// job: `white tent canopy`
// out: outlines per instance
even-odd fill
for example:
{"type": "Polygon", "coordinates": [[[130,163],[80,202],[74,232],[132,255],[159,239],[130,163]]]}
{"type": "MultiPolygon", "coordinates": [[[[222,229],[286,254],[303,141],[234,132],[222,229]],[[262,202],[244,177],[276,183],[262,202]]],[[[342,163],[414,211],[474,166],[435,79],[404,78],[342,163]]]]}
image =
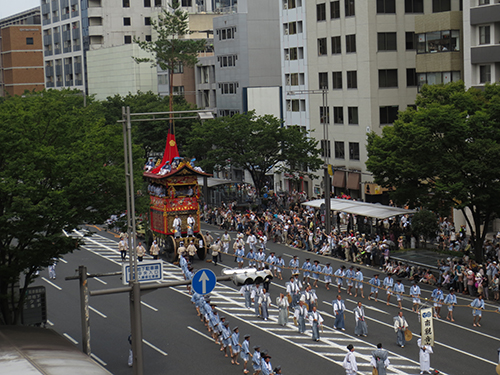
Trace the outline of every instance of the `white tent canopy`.
{"type": "MultiPolygon", "coordinates": [[[[401,208],[383,205],[350,200],[334,198],[330,199],[330,206],[332,211],[339,211],[362,216],[378,218],[379,219],[383,219],[399,215],[411,214],[416,211],[401,208]]],[[[302,205],[316,208],[320,208],[325,202],[323,198],[302,203],[302,205]]]]}

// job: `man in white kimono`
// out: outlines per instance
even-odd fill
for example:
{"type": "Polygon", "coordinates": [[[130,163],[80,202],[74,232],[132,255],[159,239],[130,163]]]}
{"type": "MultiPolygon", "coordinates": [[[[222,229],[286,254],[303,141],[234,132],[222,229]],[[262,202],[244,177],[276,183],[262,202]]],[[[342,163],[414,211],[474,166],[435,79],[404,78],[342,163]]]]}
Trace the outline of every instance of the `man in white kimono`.
{"type": "Polygon", "coordinates": [[[345,357],[343,362],[343,366],[346,371],[346,375],[353,375],[357,374],[358,369],[356,359],[354,352],[354,348],[352,344],[349,344],[347,347],[348,351],[345,357]]]}
{"type": "Polygon", "coordinates": [[[361,336],[366,337],[368,332],[365,317],[364,309],[361,302],[360,303],[359,301],[357,306],[354,310],[355,320],[355,332],[354,332],[356,336],[361,336]]]}
{"type": "Polygon", "coordinates": [[[309,316],[309,321],[311,325],[312,329],[312,337],[313,341],[318,341],[320,340],[320,336],[319,327],[322,326],[323,320],[324,320],[319,312],[317,312],[316,306],[314,306],[309,316]]]}
{"type": "Polygon", "coordinates": [[[394,318],[394,329],[397,335],[397,344],[403,348],[404,348],[405,344],[405,332],[408,327],[408,324],[406,320],[403,315],[403,311],[399,311],[398,315],[394,318]]]}
{"type": "Polygon", "coordinates": [[[432,354],[433,350],[431,346],[427,345],[422,345],[421,337],[417,340],[417,344],[420,350],[419,351],[420,373],[421,374],[427,373],[428,375],[430,372],[430,354],[432,354]]]}
{"type": "Polygon", "coordinates": [[[298,306],[295,309],[294,314],[294,318],[296,319],[298,327],[298,332],[302,334],[303,333],[305,332],[305,320],[308,315],[307,309],[302,301],[300,301],[298,306]]]}

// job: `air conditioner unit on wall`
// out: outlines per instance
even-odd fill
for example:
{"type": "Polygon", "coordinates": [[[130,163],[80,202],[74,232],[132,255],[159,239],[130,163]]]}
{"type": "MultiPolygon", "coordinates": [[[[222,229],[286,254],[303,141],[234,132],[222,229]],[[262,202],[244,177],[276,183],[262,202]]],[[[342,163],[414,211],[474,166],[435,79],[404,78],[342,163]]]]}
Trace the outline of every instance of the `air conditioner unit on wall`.
{"type": "Polygon", "coordinates": [[[285,28],[285,33],[284,31],[285,35],[289,35],[289,29],[287,28],[285,28]]]}
{"type": "Polygon", "coordinates": [[[285,60],[290,60],[290,55],[288,54],[285,55],[285,60]]]}

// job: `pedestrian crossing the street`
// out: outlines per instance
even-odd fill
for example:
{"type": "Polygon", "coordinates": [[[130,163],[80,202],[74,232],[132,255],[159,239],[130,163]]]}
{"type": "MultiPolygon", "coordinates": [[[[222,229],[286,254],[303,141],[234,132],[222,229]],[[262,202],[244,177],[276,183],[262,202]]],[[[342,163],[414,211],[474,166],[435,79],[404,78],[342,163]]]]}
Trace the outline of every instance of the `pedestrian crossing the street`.
{"type": "MultiPolygon", "coordinates": [[[[371,373],[372,368],[370,364],[371,353],[375,348],[372,344],[359,337],[352,336],[345,332],[336,330],[325,325],[322,330],[320,341],[313,341],[310,328],[303,334],[299,334],[297,329],[291,321],[285,326],[278,325],[277,307],[273,305],[269,310],[269,319],[265,321],[255,315],[253,308],[249,309],[245,307],[244,297],[234,288],[228,285],[218,283],[214,291],[210,294],[212,303],[217,304],[217,309],[225,315],[242,321],[257,329],[261,330],[301,349],[307,351],[335,364],[341,366],[347,351],[347,344],[354,344],[358,366],[360,373],[371,373]]],[[[92,237],[84,237],[83,231],[75,231],[70,235],[84,238],[85,243],[82,248],[121,266],[122,262],[116,241],[95,233],[92,237]]],[[[387,374],[418,374],[420,369],[417,361],[411,359],[389,351],[389,355],[391,363],[387,370],[387,374]]],[[[164,282],[185,280],[180,268],[170,263],[164,262],[164,282]]],[[[191,298],[186,289],[179,287],[171,289],[191,298]]],[[[329,316],[329,314],[321,311],[322,314],[329,316]]]]}

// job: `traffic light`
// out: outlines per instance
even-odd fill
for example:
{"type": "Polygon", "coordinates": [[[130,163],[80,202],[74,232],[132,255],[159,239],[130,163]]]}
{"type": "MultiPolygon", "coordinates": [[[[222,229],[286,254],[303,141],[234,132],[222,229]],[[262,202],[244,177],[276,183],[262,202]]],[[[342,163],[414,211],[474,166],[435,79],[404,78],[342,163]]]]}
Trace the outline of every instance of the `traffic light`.
{"type": "Polygon", "coordinates": [[[253,268],[245,268],[243,269],[223,269],[222,273],[225,275],[231,276],[234,284],[238,286],[253,284],[258,284],[269,281],[273,279],[272,272],[269,270],[257,270],[253,268]]]}

